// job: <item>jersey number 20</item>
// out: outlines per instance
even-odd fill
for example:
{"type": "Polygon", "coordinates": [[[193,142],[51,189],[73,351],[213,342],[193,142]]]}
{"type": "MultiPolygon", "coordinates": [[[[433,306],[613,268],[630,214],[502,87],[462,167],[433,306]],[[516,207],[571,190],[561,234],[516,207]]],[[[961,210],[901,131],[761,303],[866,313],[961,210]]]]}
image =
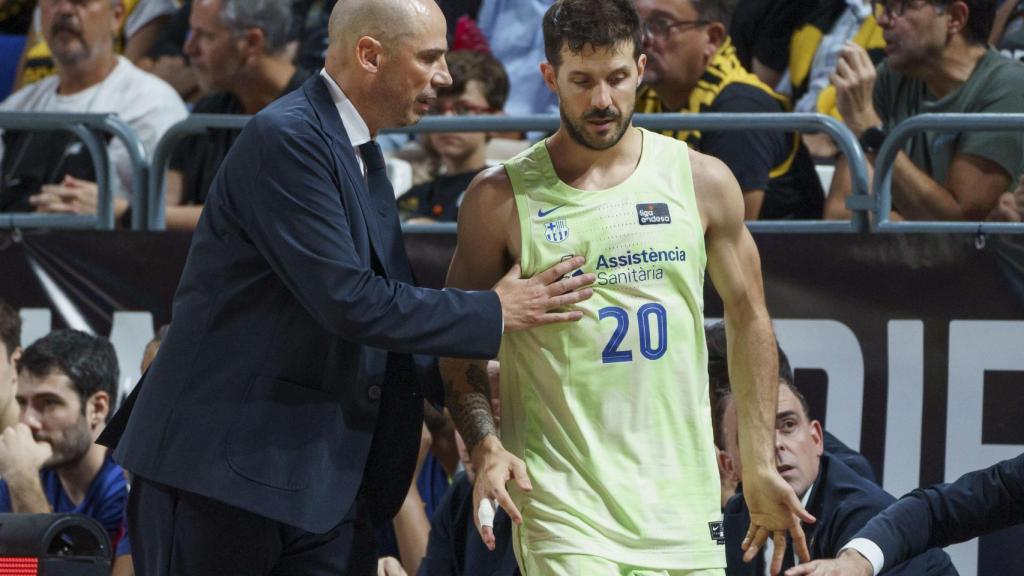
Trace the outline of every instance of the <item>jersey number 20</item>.
{"type": "MultiPolygon", "coordinates": [[[[640,349],[643,356],[650,360],[655,360],[663,356],[667,348],[667,313],[665,308],[657,303],[649,303],[640,307],[637,312],[637,321],[639,325],[640,349]],[[656,320],[658,335],[658,347],[653,349],[651,336],[652,328],[651,316],[656,320]]],[[[634,359],[632,350],[620,350],[619,347],[628,332],[630,316],[627,311],[619,307],[609,306],[599,310],[599,319],[612,318],[617,322],[614,333],[602,352],[602,363],[630,362],[634,359]]]]}

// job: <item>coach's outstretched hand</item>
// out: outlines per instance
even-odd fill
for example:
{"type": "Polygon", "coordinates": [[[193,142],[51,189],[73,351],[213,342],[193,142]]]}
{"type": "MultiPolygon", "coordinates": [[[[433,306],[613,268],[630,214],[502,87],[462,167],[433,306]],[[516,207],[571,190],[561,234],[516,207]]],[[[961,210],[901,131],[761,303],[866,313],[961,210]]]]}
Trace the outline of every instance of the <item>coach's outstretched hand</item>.
{"type": "Polygon", "coordinates": [[[745,551],[743,559],[746,563],[752,561],[769,536],[774,540],[774,548],[770,571],[772,575],[778,574],[781,569],[786,546],[786,533],[791,536],[795,551],[802,562],[810,562],[810,555],[801,522],[814,523],[816,519],[805,510],[793,489],[778,473],[774,468],[757,469],[757,467],[743,468],[743,495],[750,512],[751,522],[741,547],[745,551]]]}
{"type": "Polygon", "coordinates": [[[588,299],[592,296],[592,290],[585,287],[592,284],[597,278],[592,274],[582,274],[571,277],[564,276],[584,265],[584,257],[578,256],[559,263],[529,279],[521,279],[521,267],[517,262],[493,288],[499,297],[502,309],[505,333],[526,330],[536,326],[558,322],[577,321],[583,316],[581,311],[553,311],[588,299]]]}
{"type": "Polygon", "coordinates": [[[504,449],[499,439],[493,435],[489,435],[472,449],[471,457],[476,475],[473,488],[473,514],[474,522],[486,547],[491,551],[495,550],[496,542],[493,530],[493,518],[496,511],[495,504],[503,508],[515,524],[522,524],[522,515],[513,502],[506,488],[507,481],[515,481],[520,490],[529,491],[533,488],[527,476],[525,462],[504,449]],[[482,514],[481,505],[488,508],[482,514]]]}

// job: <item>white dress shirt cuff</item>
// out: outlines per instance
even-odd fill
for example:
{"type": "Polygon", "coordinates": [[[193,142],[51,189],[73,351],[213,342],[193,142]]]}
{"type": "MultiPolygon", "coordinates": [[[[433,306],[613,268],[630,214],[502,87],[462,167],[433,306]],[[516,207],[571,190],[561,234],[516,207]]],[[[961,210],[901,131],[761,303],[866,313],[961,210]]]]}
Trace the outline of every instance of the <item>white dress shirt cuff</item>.
{"type": "Polygon", "coordinates": [[[844,549],[851,549],[859,553],[863,556],[871,563],[873,570],[873,574],[876,575],[882,570],[884,563],[884,554],[878,545],[872,541],[865,538],[854,538],[840,550],[840,554],[844,549]]]}

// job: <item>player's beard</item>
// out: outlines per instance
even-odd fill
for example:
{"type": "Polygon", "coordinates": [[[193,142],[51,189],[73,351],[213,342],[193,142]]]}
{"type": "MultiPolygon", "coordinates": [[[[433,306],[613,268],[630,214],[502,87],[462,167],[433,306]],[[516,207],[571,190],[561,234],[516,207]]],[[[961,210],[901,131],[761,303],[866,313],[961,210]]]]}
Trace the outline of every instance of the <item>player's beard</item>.
{"type": "Polygon", "coordinates": [[[583,115],[577,120],[573,120],[568,116],[564,107],[560,105],[559,109],[562,120],[562,124],[571,138],[580,145],[593,150],[607,150],[619,142],[631,124],[634,108],[630,109],[628,114],[624,115],[611,107],[604,109],[592,109],[583,115]],[[618,124],[612,136],[606,139],[598,139],[589,135],[587,131],[587,123],[588,119],[616,119],[618,124]]]}

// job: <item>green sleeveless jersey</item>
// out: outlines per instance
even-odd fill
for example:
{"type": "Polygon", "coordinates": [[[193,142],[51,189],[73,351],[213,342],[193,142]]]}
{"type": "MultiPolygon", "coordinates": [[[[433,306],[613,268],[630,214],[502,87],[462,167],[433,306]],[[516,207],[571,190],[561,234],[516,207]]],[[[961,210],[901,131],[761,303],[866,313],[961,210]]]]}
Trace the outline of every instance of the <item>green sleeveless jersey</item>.
{"type": "Polygon", "coordinates": [[[585,315],[578,323],[563,323],[505,335],[500,349],[502,414],[501,436],[504,447],[525,461],[534,489],[528,493],[508,485],[525,521],[517,531],[517,546],[541,554],[582,554],[599,556],[623,564],[671,569],[700,569],[726,566],[720,528],[720,488],[711,423],[703,321],[704,235],[693,188],[687,147],[683,142],[644,130],[642,155],[634,173],[617,187],[595,191],[574,189],[558,179],[543,140],[505,164],[513,189],[521,227],[523,277],[531,276],[574,254],[587,257],[583,271],[597,274],[593,297],[577,306],[585,315]]]}

